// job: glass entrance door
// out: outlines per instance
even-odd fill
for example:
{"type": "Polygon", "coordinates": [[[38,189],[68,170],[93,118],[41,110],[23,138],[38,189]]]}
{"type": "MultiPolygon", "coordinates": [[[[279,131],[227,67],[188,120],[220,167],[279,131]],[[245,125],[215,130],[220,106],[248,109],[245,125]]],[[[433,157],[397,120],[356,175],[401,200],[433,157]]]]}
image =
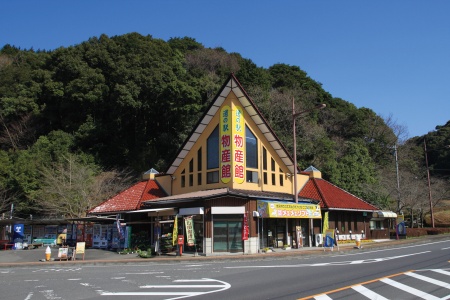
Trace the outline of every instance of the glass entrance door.
{"type": "Polygon", "coordinates": [[[215,252],[239,252],[243,251],[242,230],[242,217],[239,217],[239,221],[234,218],[230,218],[230,216],[214,216],[214,226],[213,237],[214,235],[213,250],[215,252]]]}

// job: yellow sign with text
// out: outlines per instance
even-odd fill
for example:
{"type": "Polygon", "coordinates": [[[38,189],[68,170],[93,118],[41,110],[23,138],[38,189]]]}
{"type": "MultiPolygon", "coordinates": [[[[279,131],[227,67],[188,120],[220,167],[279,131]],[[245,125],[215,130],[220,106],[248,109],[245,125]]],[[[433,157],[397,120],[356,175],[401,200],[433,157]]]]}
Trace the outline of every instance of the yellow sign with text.
{"type": "Polygon", "coordinates": [[[263,201],[258,200],[257,203],[257,209],[261,218],[300,218],[321,219],[321,214],[320,205],[316,204],[302,204],[277,202],[263,201]]]}

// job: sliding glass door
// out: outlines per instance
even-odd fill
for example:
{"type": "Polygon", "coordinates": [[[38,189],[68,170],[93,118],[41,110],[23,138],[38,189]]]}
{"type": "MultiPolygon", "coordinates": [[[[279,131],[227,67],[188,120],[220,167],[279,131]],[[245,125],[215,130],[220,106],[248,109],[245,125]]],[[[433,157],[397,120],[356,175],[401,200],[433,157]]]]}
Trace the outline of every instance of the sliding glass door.
{"type": "Polygon", "coordinates": [[[242,229],[242,216],[238,215],[214,215],[213,228],[213,239],[214,237],[213,250],[215,252],[243,252],[242,229]]]}

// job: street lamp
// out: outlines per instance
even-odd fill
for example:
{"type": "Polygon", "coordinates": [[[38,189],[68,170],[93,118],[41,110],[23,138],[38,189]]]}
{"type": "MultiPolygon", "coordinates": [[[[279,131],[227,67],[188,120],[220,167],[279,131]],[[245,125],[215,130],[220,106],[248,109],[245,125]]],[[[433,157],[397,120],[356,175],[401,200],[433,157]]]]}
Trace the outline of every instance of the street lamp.
{"type": "Polygon", "coordinates": [[[295,203],[298,203],[297,181],[297,162],[296,143],[296,118],[300,115],[304,114],[317,109],[318,110],[322,109],[326,107],[326,104],[320,104],[311,109],[298,112],[295,112],[295,102],[293,97],[292,99],[292,109],[293,129],[293,137],[294,149],[293,147],[294,155],[294,175],[293,173],[294,179],[294,185],[295,203]]]}
{"type": "MultiPolygon", "coordinates": [[[[430,176],[428,161],[428,157],[427,153],[428,153],[426,145],[426,141],[424,137],[424,148],[426,167],[427,173],[428,189],[429,195],[430,215],[432,226],[433,229],[435,226],[433,210],[432,199],[431,189],[430,176]]],[[[438,150],[444,148],[450,148],[450,145],[447,145],[443,147],[438,149],[434,149],[434,150],[438,150]]]]}

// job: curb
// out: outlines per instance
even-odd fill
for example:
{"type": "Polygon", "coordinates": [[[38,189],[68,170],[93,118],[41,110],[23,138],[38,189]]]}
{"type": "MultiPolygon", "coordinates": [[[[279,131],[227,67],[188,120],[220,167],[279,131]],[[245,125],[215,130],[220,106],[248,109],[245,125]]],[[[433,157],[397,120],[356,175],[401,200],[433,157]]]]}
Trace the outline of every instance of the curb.
{"type": "Polygon", "coordinates": [[[254,259],[279,259],[285,257],[299,256],[304,257],[334,254],[340,254],[350,252],[357,252],[375,249],[383,249],[406,244],[420,244],[436,240],[450,239],[450,235],[438,235],[436,236],[427,236],[416,238],[397,240],[388,240],[363,243],[361,248],[356,248],[356,244],[346,243],[339,246],[339,250],[335,246],[333,250],[327,248],[317,247],[307,248],[301,249],[283,250],[268,253],[225,255],[175,256],[156,256],[149,258],[139,258],[139,257],[124,259],[97,259],[87,260],[65,261],[54,260],[50,261],[17,262],[5,263],[0,263],[0,268],[28,267],[45,266],[63,266],[86,265],[130,264],[141,264],[157,262],[160,263],[177,263],[193,261],[197,262],[202,261],[219,261],[233,259],[243,260],[254,259]]]}

